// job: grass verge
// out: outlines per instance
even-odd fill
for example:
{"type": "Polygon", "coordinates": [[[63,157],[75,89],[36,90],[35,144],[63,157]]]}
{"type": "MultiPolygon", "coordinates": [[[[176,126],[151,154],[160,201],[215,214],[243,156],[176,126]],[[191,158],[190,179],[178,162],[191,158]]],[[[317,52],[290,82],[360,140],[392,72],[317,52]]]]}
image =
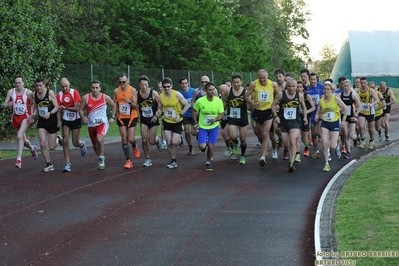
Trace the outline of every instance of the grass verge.
{"type": "Polygon", "coordinates": [[[369,252],[376,251],[396,251],[397,255],[399,251],[399,199],[398,195],[399,181],[399,157],[374,157],[356,170],[352,174],[345,184],[337,200],[336,219],[334,227],[336,234],[339,254],[345,251],[363,251],[367,252],[367,257],[346,257],[355,260],[357,265],[366,265],[371,266],[376,265],[399,265],[399,257],[387,258],[389,257],[371,257],[369,252]]]}

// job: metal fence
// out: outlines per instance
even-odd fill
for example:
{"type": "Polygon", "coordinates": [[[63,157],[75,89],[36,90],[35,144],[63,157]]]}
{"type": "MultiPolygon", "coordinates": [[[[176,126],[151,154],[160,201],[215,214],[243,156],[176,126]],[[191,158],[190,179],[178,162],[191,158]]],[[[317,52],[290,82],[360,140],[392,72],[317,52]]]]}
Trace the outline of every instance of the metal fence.
{"type": "MultiPolygon", "coordinates": [[[[166,77],[171,78],[174,84],[174,89],[179,89],[178,82],[180,78],[185,77],[188,79],[190,86],[195,88],[200,86],[200,78],[205,75],[209,77],[211,81],[217,85],[221,84],[228,79],[230,80],[233,74],[240,74],[243,78],[243,84],[253,81],[257,78],[257,72],[237,72],[223,73],[210,71],[177,70],[161,68],[141,68],[131,67],[130,65],[124,66],[92,65],[66,64],[62,74],[63,77],[67,77],[71,83],[71,87],[77,89],[81,92],[90,92],[90,82],[93,80],[99,80],[102,85],[102,91],[111,96],[113,89],[119,86],[118,79],[121,74],[126,74],[128,77],[132,86],[138,89],[138,80],[141,75],[146,75],[150,80],[150,88],[157,88],[157,83],[166,77]]],[[[58,84],[55,84],[55,91],[59,89],[58,84]]]]}

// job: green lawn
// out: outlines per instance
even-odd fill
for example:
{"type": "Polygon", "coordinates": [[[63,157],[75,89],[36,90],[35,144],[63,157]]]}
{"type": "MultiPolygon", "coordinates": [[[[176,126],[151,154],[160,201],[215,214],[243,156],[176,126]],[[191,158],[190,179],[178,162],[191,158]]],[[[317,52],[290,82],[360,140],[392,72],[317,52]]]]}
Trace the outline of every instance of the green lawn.
{"type": "MultiPolygon", "coordinates": [[[[399,157],[374,157],[356,170],[350,177],[345,184],[337,200],[335,228],[339,252],[348,251],[363,251],[367,252],[376,251],[396,251],[397,255],[399,251],[399,198],[398,194],[399,182],[399,157]]],[[[371,257],[351,257],[359,265],[377,266],[378,265],[399,265],[399,257],[391,258],[371,257]]]]}

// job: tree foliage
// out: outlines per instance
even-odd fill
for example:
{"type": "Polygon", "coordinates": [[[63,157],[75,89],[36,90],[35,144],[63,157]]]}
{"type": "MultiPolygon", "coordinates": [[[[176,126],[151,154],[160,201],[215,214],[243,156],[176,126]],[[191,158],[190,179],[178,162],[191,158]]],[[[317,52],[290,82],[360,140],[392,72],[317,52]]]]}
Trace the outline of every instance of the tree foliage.
{"type": "MultiPolygon", "coordinates": [[[[36,11],[29,1],[15,1],[8,0],[0,2],[0,19],[1,23],[0,38],[0,66],[0,84],[1,104],[3,102],[8,90],[14,86],[14,77],[22,74],[25,78],[25,85],[29,87],[33,85],[33,81],[39,76],[47,78],[50,82],[58,79],[62,68],[61,59],[62,52],[55,40],[54,35],[55,18],[50,15],[36,11]]],[[[10,114],[6,112],[0,112],[0,134],[4,135],[10,127],[10,114]]]]}
{"type": "Polygon", "coordinates": [[[322,48],[320,55],[322,58],[320,62],[317,67],[319,76],[324,79],[329,78],[334,66],[338,56],[335,51],[332,44],[326,43],[322,48]]]}

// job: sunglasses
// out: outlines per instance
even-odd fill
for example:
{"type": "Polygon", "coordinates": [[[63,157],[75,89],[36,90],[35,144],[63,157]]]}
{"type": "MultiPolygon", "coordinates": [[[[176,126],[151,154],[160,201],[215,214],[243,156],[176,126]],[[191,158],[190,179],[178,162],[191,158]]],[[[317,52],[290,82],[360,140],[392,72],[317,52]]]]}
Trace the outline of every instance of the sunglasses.
{"type": "Polygon", "coordinates": [[[120,84],[124,84],[128,81],[119,81],[120,84]]]}
{"type": "Polygon", "coordinates": [[[161,86],[166,89],[167,88],[171,88],[170,84],[169,86],[161,86]]]}

